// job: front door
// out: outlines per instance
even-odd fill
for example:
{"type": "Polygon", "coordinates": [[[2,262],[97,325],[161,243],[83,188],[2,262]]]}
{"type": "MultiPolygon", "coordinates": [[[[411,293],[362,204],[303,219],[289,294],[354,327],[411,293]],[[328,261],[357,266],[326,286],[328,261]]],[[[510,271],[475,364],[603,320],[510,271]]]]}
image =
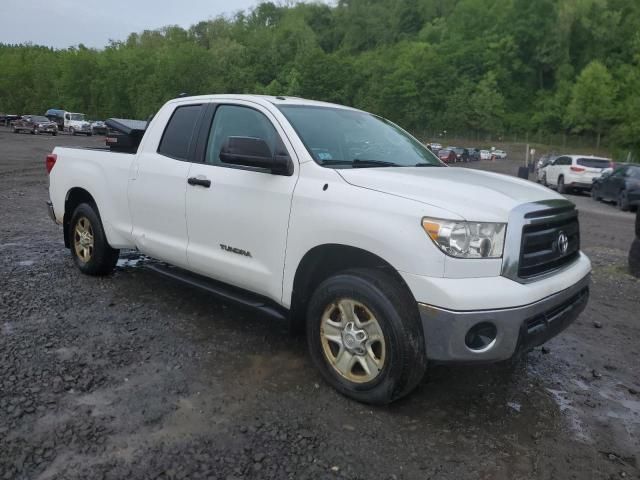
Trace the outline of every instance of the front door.
{"type": "Polygon", "coordinates": [[[280,301],[282,293],[282,280],[288,227],[292,197],[298,173],[298,164],[293,150],[276,119],[267,109],[253,103],[239,101],[234,103],[216,105],[208,133],[200,162],[192,163],[188,178],[195,179],[187,189],[186,200],[189,243],[187,250],[188,261],[191,269],[204,275],[280,301]],[[261,169],[224,164],[220,159],[220,150],[227,138],[232,136],[251,137],[265,140],[273,153],[284,148],[294,164],[294,173],[290,176],[276,175],[261,169]]]}

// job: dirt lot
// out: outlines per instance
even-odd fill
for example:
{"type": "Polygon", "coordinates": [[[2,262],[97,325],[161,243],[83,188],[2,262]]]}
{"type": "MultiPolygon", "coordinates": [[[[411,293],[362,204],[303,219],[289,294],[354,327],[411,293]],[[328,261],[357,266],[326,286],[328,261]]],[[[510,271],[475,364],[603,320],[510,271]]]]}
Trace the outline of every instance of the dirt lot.
{"type": "MultiPolygon", "coordinates": [[[[415,394],[387,408],[371,408],[343,398],[322,382],[306,355],[303,339],[287,336],[285,326],[223,304],[198,291],[162,278],[143,268],[133,253],[124,259],[114,275],[100,279],[80,275],[63,246],[62,231],[46,216],[47,182],[43,157],[55,145],[98,144],[100,139],[15,135],[0,127],[0,479],[280,478],[439,479],[567,479],[640,478],[640,317],[639,282],[625,273],[627,251],[632,239],[633,216],[584,197],[571,196],[581,210],[583,247],[594,263],[594,277],[591,302],[583,316],[562,335],[514,367],[434,367],[415,394]]],[[[515,162],[478,162],[471,167],[515,173],[515,162]]]]}

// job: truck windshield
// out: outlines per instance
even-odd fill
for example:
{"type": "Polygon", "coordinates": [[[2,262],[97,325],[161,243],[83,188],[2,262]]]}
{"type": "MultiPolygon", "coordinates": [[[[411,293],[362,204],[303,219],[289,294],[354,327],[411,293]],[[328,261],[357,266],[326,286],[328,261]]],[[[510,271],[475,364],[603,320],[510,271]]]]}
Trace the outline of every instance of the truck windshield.
{"type": "Polygon", "coordinates": [[[441,162],[420,142],[389,121],[365,112],[320,106],[294,105],[280,105],[279,108],[296,131],[314,160],[320,165],[332,168],[392,167],[399,166],[442,166],[441,162]]]}
{"type": "Polygon", "coordinates": [[[83,121],[85,120],[85,116],[84,114],[76,113],[72,113],[74,114],[70,114],[70,120],[75,121],[83,121]]]}

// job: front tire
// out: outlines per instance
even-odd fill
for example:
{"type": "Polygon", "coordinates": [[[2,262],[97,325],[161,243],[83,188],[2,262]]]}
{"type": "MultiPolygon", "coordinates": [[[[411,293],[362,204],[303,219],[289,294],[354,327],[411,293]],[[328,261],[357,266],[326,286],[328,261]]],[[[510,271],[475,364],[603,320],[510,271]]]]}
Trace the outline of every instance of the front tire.
{"type": "Polygon", "coordinates": [[[427,364],[424,337],[415,301],[407,289],[387,273],[371,269],[354,269],[339,273],[322,282],[312,296],[307,313],[307,341],[312,360],[325,380],[339,392],[360,402],[378,405],[387,404],[411,392],[424,376],[427,364]]]}
{"type": "Polygon", "coordinates": [[[70,130],[69,131],[72,136],[75,136],[76,134],[76,132],[74,128],[70,128],[70,130]]]}
{"type": "Polygon", "coordinates": [[[73,260],[82,273],[95,276],[102,276],[111,273],[114,269],[119,256],[119,250],[111,248],[108,244],[100,218],[95,205],[82,202],[74,211],[69,227],[69,237],[71,241],[71,252],[73,260]]]}

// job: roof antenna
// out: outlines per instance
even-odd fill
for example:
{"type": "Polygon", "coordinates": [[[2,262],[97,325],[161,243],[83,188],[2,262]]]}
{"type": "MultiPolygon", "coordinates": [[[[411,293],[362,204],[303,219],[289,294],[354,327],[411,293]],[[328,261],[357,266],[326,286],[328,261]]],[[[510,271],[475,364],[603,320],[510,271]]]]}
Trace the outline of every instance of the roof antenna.
{"type": "Polygon", "coordinates": [[[188,93],[184,92],[183,92],[179,94],[177,98],[181,98],[188,97],[189,95],[188,93]]]}

